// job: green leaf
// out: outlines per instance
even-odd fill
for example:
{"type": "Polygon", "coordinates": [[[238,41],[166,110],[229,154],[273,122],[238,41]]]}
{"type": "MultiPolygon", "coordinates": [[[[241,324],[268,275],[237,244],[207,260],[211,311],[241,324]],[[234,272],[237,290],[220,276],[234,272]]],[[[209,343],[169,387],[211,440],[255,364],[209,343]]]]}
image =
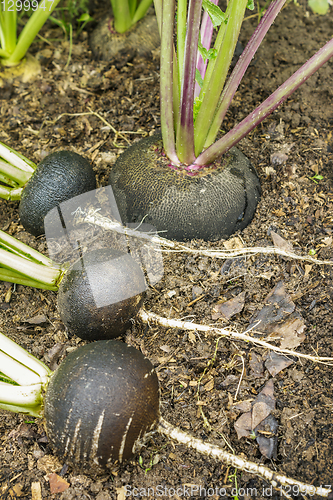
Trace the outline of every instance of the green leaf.
{"type": "MultiPolygon", "coordinates": [[[[198,44],[198,49],[200,54],[204,61],[208,58],[208,50],[203,46],[201,41],[199,37],[198,44]]],[[[197,78],[197,75],[196,76],[197,78]]]]}
{"type": "Polygon", "coordinates": [[[203,0],[203,4],[202,4],[204,9],[208,14],[213,24],[214,28],[216,28],[222,24],[224,22],[226,22],[226,17],[225,15],[219,7],[214,4],[209,0],[203,0]]]}
{"type": "MultiPolygon", "coordinates": [[[[194,122],[196,118],[200,109],[202,103],[202,99],[201,99],[198,97],[196,97],[194,101],[193,112],[193,116],[194,122]]],[[[198,81],[199,85],[201,84],[198,81]]],[[[201,76],[200,77],[201,79],[201,76]]]]}
{"type": "MultiPolygon", "coordinates": [[[[217,50],[214,48],[212,48],[208,50],[202,45],[200,38],[199,37],[198,44],[198,49],[200,54],[204,61],[208,59],[208,60],[215,59],[217,56],[217,50]]],[[[201,86],[199,82],[198,82],[200,86],[201,86]]]]}
{"type": "Polygon", "coordinates": [[[90,13],[83,13],[79,18],[77,21],[79,22],[90,21],[94,19],[88,14],[90,13]]]}
{"type": "Polygon", "coordinates": [[[328,0],[308,0],[308,4],[314,13],[316,13],[320,15],[324,15],[328,12],[329,8],[329,4],[328,0]]]}
{"type": "Polygon", "coordinates": [[[196,73],[195,78],[196,81],[200,87],[201,88],[203,84],[203,80],[200,73],[198,69],[196,69],[196,73]]]}
{"type": "Polygon", "coordinates": [[[249,10],[254,10],[254,0],[248,0],[247,7],[249,10]]]}

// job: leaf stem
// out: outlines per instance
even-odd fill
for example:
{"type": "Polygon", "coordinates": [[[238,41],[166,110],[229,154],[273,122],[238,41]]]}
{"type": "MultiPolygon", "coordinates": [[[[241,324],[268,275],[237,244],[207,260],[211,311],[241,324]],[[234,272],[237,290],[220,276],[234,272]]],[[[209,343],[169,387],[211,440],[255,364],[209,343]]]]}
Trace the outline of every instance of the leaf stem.
{"type": "Polygon", "coordinates": [[[284,83],[248,116],[237,125],[219,140],[209,147],[198,156],[194,163],[201,166],[210,164],[236,144],[267,117],[299,87],[303,83],[333,56],[333,38],[328,42],[284,83]]]}
{"type": "Polygon", "coordinates": [[[46,389],[52,371],[41,361],[36,358],[3,334],[0,332],[0,357],[1,373],[7,377],[3,380],[8,380],[8,382],[0,381],[0,408],[10,411],[26,413],[32,416],[41,416],[42,400],[42,394],[46,389]]]}
{"type": "Polygon", "coordinates": [[[176,153],[175,140],[173,100],[174,96],[173,91],[174,56],[173,33],[175,9],[175,0],[164,0],[162,4],[161,46],[160,84],[161,106],[161,125],[164,147],[167,157],[176,165],[180,164],[176,153]]]}
{"type": "MultiPolygon", "coordinates": [[[[200,36],[201,42],[203,46],[206,50],[210,49],[213,31],[213,24],[208,13],[205,11],[203,14],[200,31],[200,36]]],[[[207,67],[208,60],[204,60],[198,51],[197,58],[197,68],[201,76],[202,80],[204,80],[205,75],[207,67]]],[[[195,93],[194,98],[198,97],[200,93],[200,86],[196,81],[195,88],[195,93]]],[[[218,0],[210,0],[216,5],[218,4],[218,0]]]]}
{"type": "Polygon", "coordinates": [[[195,155],[198,156],[203,149],[209,129],[213,120],[216,108],[225,83],[228,71],[234,52],[238,38],[244,15],[247,4],[247,0],[230,0],[228,7],[228,17],[221,48],[218,53],[214,66],[214,70],[211,75],[207,73],[206,74],[202,91],[203,96],[201,105],[195,122],[194,129],[195,155]]]}
{"type": "Polygon", "coordinates": [[[202,0],[189,0],[185,46],[184,59],[182,70],[180,105],[180,110],[178,118],[176,145],[177,155],[180,161],[186,164],[192,164],[195,158],[194,151],[194,134],[193,113],[195,78],[198,41],[199,35],[199,30],[201,14],[202,0]]]}
{"type": "Polygon", "coordinates": [[[239,58],[237,63],[227,83],[219,100],[219,103],[215,115],[205,142],[204,149],[210,146],[215,140],[224,118],[236,91],[251,61],[270,27],[273,23],[276,17],[281,10],[286,1],[287,0],[276,0],[270,4],[265,14],[257,27],[243,52],[239,58]]]}
{"type": "MultiPolygon", "coordinates": [[[[17,43],[14,50],[10,50],[11,56],[2,63],[8,66],[19,64],[18,63],[22,60],[39,31],[55,8],[60,0],[45,0],[44,7],[40,4],[36,10],[29,19],[18,38],[17,43]]],[[[9,29],[14,30],[14,25],[9,29]]],[[[16,26],[15,31],[16,33],[16,26]]]]}
{"type": "MultiPolygon", "coordinates": [[[[144,17],[149,8],[152,3],[153,0],[141,0],[138,5],[134,14],[132,17],[132,22],[131,20],[132,26],[138,22],[138,21],[144,17]]],[[[121,0],[123,1],[125,0],[121,0]]]]}

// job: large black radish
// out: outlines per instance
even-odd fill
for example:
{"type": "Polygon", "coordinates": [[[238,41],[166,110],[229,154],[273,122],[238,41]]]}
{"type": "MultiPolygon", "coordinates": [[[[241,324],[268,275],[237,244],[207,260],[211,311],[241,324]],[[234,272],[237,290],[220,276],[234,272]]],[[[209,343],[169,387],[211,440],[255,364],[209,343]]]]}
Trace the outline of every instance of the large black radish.
{"type": "MultiPolygon", "coordinates": [[[[297,481],[271,470],[264,466],[228,452],[220,447],[196,438],[165,421],[160,414],[160,399],[158,378],[151,362],[140,352],[134,348],[115,340],[98,341],[79,347],[67,355],[55,372],[51,372],[46,365],[0,333],[0,360],[1,364],[0,385],[0,408],[11,411],[24,413],[37,417],[44,417],[46,431],[50,444],[63,463],[70,464],[75,471],[93,472],[110,470],[115,464],[134,458],[136,452],[157,432],[201,453],[221,461],[226,465],[258,475],[274,486],[296,487],[305,494],[331,497],[331,487],[317,487],[297,481]]],[[[221,486],[216,494],[226,496],[226,490],[221,486]]]]}

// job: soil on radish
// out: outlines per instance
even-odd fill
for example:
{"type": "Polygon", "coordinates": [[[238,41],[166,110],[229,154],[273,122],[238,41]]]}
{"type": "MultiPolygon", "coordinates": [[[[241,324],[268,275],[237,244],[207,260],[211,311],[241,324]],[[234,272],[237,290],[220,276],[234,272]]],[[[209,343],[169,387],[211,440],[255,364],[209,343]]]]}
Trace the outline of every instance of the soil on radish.
{"type": "MultiPolygon", "coordinates": [[[[218,344],[215,336],[135,323],[125,334],[126,341],[141,350],[155,365],[160,380],[163,417],[199,437],[232,449],[298,480],[317,485],[333,485],[333,420],[332,367],[305,360],[297,360],[274,377],[276,405],[274,415],[279,424],[277,458],[271,461],[262,457],[256,442],[245,438],[238,440],[233,426],[240,412],[232,407],[238,383],[241,378],[237,401],[254,399],[271,377],[266,369],[256,377],[249,360],[266,353],[253,345],[221,339],[218,344]],[[210,426],[205,426],[200,407],[210,426]],[[208,365],[217,352],[214,366],[208,365]]],[[[85,32],[74,42],[70,65],[65,69],[69,47],[62,39],[61,30],[48,23],[42,33],[45,38],[58,39],[49,46],[39,39],[31,50],[44,61],[42,75],[33,83],[6,82],[0,93],[1,120],[0,139],[38,163],[47,153],[66,148],[81,153],[93,163],[99,186],[107,185],[110,165],[128,145],[159,128],[159,62],[156,54],[149,59],[135,58],[129,54],[106,63],[92,59],[85,32]],[[101,118],[121,133],[117,137],[101,118]]],[[[332,259],[333,217],[333,112],[332,97],[333,61],[330,61],[265,122],[240,143],[240,149],[248,156],[260,175],[263,195],[253,222],[238,236],[246,247],[272,245],[271,232],[278,233],[302,255],[314,250],[319,259],[332,259]]],[[[239,331],[244,331],[255,311],[262,308],[266,296],[281,279],[305,322],[305,338],[298,349],[310,355],[333,356],[332,317],[332,298],[333,268],[262,255],[227,263],[208,257],[164,253],[164,278],[150,289],[144,305],[147,309],[166,317],[185,318],[204,324],[230,325],[239,331]],[[214,306],[245,291],[245,308],[228,322],[212,318],[214,306]]],[[[192,498],[200,498],[198,488],[224,488],[229,496],[235,486],[234,471],[156,435],[140,456],[104,475],[82,474],[55,458],[40,421],[0,411],[0,498],[32,498],[31,483],[39,483],[43,499],[78,500],[89,499],[106,500],[118,498],[119,488],[127,484],[129,493],[140,487],[142,495],[158,485],[167,492],[182,485],[193,485],[192,498]],[[68,486],[62,493],[50,494],[50,473],[62,475],[68,486]]],[[[245,77],[229,111],[224,126],[226,130],[249,112],[332,36],[332,13],[319,18],[308,11],[305,0],[297,7],[292,1],[278,17],[245,77]]],[[[56,308],[56,294],[0,282],[0,330],[54,368],[69,351],[86,342],[67,335],[56,308]]],[[[0,228],[43,252],[48,251],[44,238],[35,238],[24,231],[19,221],[18,202],[0,201],[0,228]]],[[[249,488],[256,488],[256,499],[264,498],[264,481],[236,470],[240,497],[250,498],[249,488]]],[[[245,21],[241,40],[244,44],[256,24],[256,17],[245,21]]],[[[193,248],[224,248],[224,241],[209,244],[192,241],[193,248]]],[[[273,492],[271,498],[281,498],[280,492],[273,492]]],[[[105,14],[97,11],[96,20],[105,14]]]]}

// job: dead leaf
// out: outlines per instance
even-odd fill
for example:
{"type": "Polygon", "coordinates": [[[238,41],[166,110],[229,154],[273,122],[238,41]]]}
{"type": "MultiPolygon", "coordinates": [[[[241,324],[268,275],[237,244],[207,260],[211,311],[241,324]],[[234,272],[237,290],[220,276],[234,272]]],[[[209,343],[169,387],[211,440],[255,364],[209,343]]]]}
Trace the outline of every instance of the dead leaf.
{"type": "Polygon", "coordinates": [[[238,384],[239,380],[239,377],[234,375],[228,375],[225,380],[221,383],[221,386],[226,387],[233,385],[234,385],[238,384]]]}
{"type": "Polygon", "coordinates": [[[160,349],[165,352],[168,353],[170,353],[171,349],[172,348],[167,345],[163,345],[159,347],[161,348],[160,349]]]}
{"type": "Polygon", "coordinates": [[[188,335],[189,340],[191,343],[195,343],[196,341],[196,337],[194,333],[190,331],[188,335]]]}
{"type": "Polygon", "coordinates": [[[262,390],[258,395],[255,400],[255,402],[261,401],[265,401],[268,404],[270,404],[272,410],[276,409],[275,408],[274,388],[274,384],[273,379],[269,379],[262,390]],[[273,403],[269,403],[269,398],[272,402],[273,403]]]}
{"type": "Polygon", "coordinates": [[[253,430],[271,413],[271,409],[266,403],[262,402],[258,402],[253,405],[252,410],[252,423],[251,425],[253,430]]]}
{"type": "Polygon", "coordinates": [[[305,337],[304,331],[305,329],[305,323],[302,317],[298,312],[294,312],[287,317],[281,324],[274,326],[273,334],[277,336],[281,339],[280,345],[281,349],[293,349],[297,347],[304,341],[305,337]]]}
{"type": "Polygon", "coordinates": [[[283,355],[277,353],[273,351],[270,351],[266,357],[265,366],[269,372],[273,377],[281,371],[287,367],[294,363],[294,361],[290,359],[283,355]]]}
{"type": "MultiPolygon", "coordinates": [[[[274,386],[273,380],[270,379],[252,403],[251,410],[246,412],[237,419],[234,425],[239,440],[242,437],[251,437],[254,431],[258,444],[259,444],[258,438],[260,437],[258,434],[258,429],[265,431],[265,426],[267,422],[270,422],[271,412],[275,409],[274,386]]],[[[260,450],[263,454],[271,452],[269,451],[276,448],[276,444],[262,440],[261,441],[264,452],[261,448],[260,450]],[[268,450],[264,449],[266,446],[268,450]]],[[[246,406],[243,407],[247,410],[246,406]]]]}
{"type": "Polygon", "coordinates": [[[31,426],[27,424],[23,423],[21,423],[18,427],[17,429],[14,429],[9,433],[8,438],[16,440],[21,437],[30,438],[28,439],[33,439],[36,435],[31,426]]]}
{"type": "Polygon", "coordinates": [[[37,315],[31,318],[23,320],[23,322],[28,323],[33,325],[37,325],[42,324],[48,322],[48,318],[43,314],[39,315],[37,315]]]}
{"type": "Polygon", "coordinates": [[[245,301],[245,297],[246,293],[242,291],[241,293],[229,300],[225,302],[220,304],[216,304],[213,308],[214,314],[212,314],[212,319],[217,319],[222,317],[226,319],[230,319],[233,316],[241,312],[244,307],[245,301]]]}
{"type": "Polygon", "coordinates": [[[270,415],[264,420],[256,427],[255,432],[257,436],[256,440],[258,444],[260,452],[267,458],[276,458],[277,454],[277,437],[276,433],[278,428],[278,423],[274,416],[270,415]]]}
{"type": "Polygon", "coordinates": [[[70,484],[63,478],[55,473],[51,473],[48,477],[50,486],[50,490],[51,494],[61,493],[62,492],[69,488],[70,484]]]}
{"type": "Polygon", "coordinates": [[[242,438],[243,437],[249,437],[250,434],[252,429],[252,413],[251,411],[241,415],[237,420],[234,425],[235,430],[237,434],[238,439],[242,438]]]}
{"type": "Polygon", "coordinates": [[[262,360],[261,356],[260,356],[253,352],[251,352],[249,356],[249,364],[250,368],[252,371],[251,376],[255,378],[259,378],[259,377],[263,376],[264,370],[263,360],[262,360]]]}
{"type": "Polygon", "coordinates": [[[253,399],[248,399],[250,400],[245,400],[237,403],[232,406],[232,408],[238,409],[243,412],[245,413],[250,412],[252,407],[253,399]]]}
{"type": "Polygon", "coordinates": [[[282,322],[285,318],[295,310],[295,305],[290,296],[286,291],[283,282],[279,281],[275,287],[271,291],[265,299],[265,303],[262,309],[254,314],[251,318],[247,331],[252,329],[257,323],[256,330],[262,333],[272,333],[278,322],[282,322]]]}
{"type": "Polygon", "coordinates": [[[278,234],[273,231],[270,232],[270,233],[274,246],[284,251],[291,252],[293,251],[293,247],[291,243],[286,240],[278,234]]]}
{"type": "Polygon", "coordinates": [[[271,154],[270,159],[271,164],[275,166],[280,165],[281,165],[286,162],[287,158],[288,160],[288,155],[280,151],[278,151],[271,154]]]}
{"type": "Polygon", "coordinates": [[[305,270],[304,277],[308,277],[311,271],[313,266],[308,264],[305,264],[304,269],[305,267],[305,270]]]}
{"type": "Polygon", "coordinates": [[[321,241],[321,245],[326,246],[331,246],[333,241],[333,240],[332,236],[328,236],[326,237],[321,241]]]}

